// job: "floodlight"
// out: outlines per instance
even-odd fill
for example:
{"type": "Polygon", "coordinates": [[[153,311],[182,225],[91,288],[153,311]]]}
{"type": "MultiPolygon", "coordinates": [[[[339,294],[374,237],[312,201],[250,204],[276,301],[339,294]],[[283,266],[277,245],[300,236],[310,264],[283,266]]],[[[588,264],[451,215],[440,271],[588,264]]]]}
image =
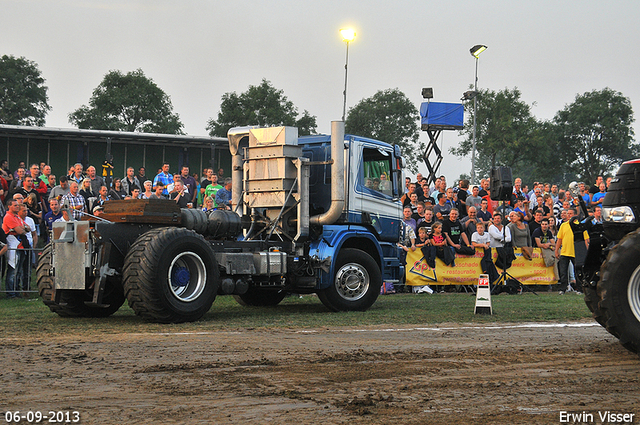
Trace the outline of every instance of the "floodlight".
{"type": "Polygon", "coordinates": [[[354,29],[348,28],[346,29],[341,29],[340,32],[342,36],[344,41],[349,42],[353,41],[356,37],[356,33],[354,29]]]}
{"type": "Polygon", "coordinates": [[[482,52],[487,49],[487,46],[483,45],[474,45],[470,50],[471,55],[475,57],[477,59],[482,52]]]}

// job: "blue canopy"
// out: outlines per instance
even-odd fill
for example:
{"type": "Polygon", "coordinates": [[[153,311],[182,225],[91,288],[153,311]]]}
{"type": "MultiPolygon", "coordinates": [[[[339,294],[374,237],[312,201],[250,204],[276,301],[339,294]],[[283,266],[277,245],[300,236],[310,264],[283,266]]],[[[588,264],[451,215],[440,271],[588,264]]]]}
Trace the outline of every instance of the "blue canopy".
{"type": "Polygon", "coordinates": [[[429,128],[438,129],[447,129],[454,130],[463,128],[464,120],[464,109],[462,104],[437,102],[425,102],[421,104],[420,112],[422,128],[424,130],[429,128]]]}

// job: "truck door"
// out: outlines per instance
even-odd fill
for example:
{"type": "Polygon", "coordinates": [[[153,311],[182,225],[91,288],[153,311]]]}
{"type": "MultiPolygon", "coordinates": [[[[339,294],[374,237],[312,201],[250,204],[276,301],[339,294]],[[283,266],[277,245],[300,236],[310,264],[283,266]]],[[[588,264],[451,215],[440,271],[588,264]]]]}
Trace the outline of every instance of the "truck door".
{"type": "Polygon", "coordinates": [[[380,146],[363,142],[353,141],[352,152],[358,152],[352,156],[351,191],[351,201],[349,205],[351,221],[371,225],[378,233],[381,240],[393,241],[397,239],[401,214],[400,203],[394,195],[392,170],[393,160],[393,148],[380,146]]]}

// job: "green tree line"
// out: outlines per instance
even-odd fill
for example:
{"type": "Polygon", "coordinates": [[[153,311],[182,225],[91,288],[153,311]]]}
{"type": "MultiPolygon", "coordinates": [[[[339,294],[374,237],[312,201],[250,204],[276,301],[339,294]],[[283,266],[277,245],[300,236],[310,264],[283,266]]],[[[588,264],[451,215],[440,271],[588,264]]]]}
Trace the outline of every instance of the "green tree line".
{"type": "MultiPolygon", "coordinates": [[[[577,179],[590,183],[594,182],[597,176],[612,174],[622,161],[640,156],[640,147],[634,140],[633,122],[634,118],[630,100],[621,93],[608,88],[578,94],[572,102],[556,113],[553,119],[547,121],[539,120],[531,114],[531,106],[522,101],[520,92],[517,88],[505,89],[498,91],[486,89],[478,92],[476,141],[477,157],[477,175],[488,175],[492,166],[510,166],[514,176],[520,177],[526,182],[541,181],[564,183],[577,179]]],[[[458,156],[468,156],[472,153],[473,129],[473,100],[466,102],[467,119],[461,134],[464,138],[457,147],[450,149],[451,153],[458,156]]]]}
{"type": "MultiPolygon", "coordinates": [[[[477,176],[488,175],[492,166],[508,166],[527,183],[537,180],[561,183],[577,178],[592,183],[598,175],[610,174],[624,160],[640,155],[640,147],[635,141],[632,125],[634,118],[630,100],[621,93],[609,88],[579,94],[549,121],[539,120],[531,114],[531,106],[522,101],[520,91],[516,88],[496,91],[487,89],[477,92],[477,176]]],[[[183,125],[178,114],[174,112],[170,97],[139,69],[131,72],[109,71],[94,90],[88,102],[69,114],[69,122],[79,128],[176,134],[183,134],[183,125]]],[[[401,146],[409,171],[416,172],[426,147],[419,139],[419,116],[417,108],[398,88],[381,90],[350,108],[346,120],[347,133],[383,140],[401,146]]],[[[243,93],[230,92],[223,94],[217,117],[208,119],[206,128],[212,136],[225,136],[230,127],[248,125],[271,126],[298,126],[300,135],[316,134],[318,120],[306,110],[302,112],[285,96],[284,91],[275,87],[265,78],[258,85],[251,85],[243,93]]],[[[0,59],[0,124],[43,126],[49,108],[46,83],[35,63],[24,58],[4,55],[0,59]]],[[[449,153],[468,158],[472,151],[473,116],[472,100],[465,104],[467,120],[461,133],[463,140],[449,153]]]]}

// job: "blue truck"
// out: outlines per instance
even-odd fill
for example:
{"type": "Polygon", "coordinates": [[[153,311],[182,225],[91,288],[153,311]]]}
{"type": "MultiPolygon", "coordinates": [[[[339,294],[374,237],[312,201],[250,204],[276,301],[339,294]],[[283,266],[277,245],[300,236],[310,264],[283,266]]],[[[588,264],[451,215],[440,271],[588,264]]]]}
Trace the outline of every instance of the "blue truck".
{"type": "Polygon", "coordinates": [[[137,315],[154,322],[181,322],[198,320],[209,310],[217,295],[232,295],[240,304],[254,306],[276,305],[288,294],[316,293],[326,307],[334,311],[366,310],[375,302],[385,281],[398,282],[404,274],[397,245],[401,223],[400,198],[404,191],[403,160],[399,147],[380,141],[344,134],[344,122],[334,121],[331,134],[299,137],[297,129],[290,127],[244,127],[231,129],[228,134],[230,152],[232,156],[232,199],[230,208],[206,212],[196,209],[180,209],[175,202],[167,200],[127,200],[106,202],[101,217],[89,216],[82,220],[54,223],[50,244],[45,249],[37,267],[38,288],[44,302],[57,315],[105,317],[117,311],[126,299],[137,315]]]}

